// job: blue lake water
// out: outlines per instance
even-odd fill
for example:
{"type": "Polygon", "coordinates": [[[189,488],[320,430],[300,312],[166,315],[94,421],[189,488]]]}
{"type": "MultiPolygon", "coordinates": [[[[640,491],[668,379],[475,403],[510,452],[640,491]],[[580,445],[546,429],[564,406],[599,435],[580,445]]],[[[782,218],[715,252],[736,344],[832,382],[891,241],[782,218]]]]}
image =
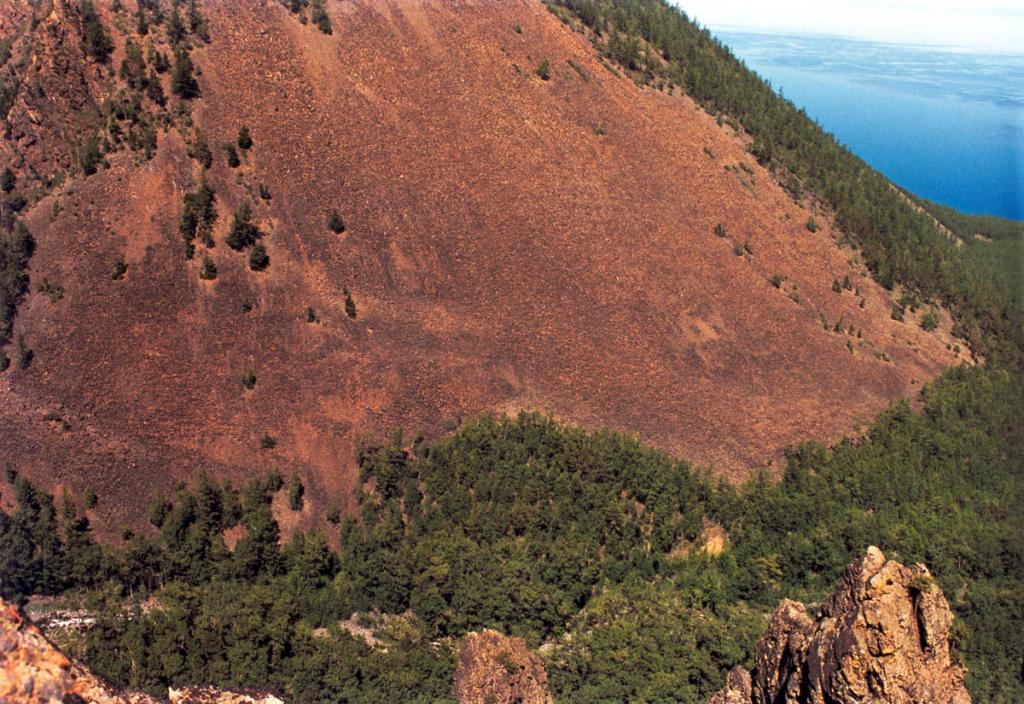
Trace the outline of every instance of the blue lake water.
{"type": "Polygon", "coordinates": [[[929,47],[892,45],[822,36],[785,36],[716,30],[715,34],[752,68],[864,160],[910,192],[964,211],[1024,219],[1024,55],[998,55],[929,47]]]}

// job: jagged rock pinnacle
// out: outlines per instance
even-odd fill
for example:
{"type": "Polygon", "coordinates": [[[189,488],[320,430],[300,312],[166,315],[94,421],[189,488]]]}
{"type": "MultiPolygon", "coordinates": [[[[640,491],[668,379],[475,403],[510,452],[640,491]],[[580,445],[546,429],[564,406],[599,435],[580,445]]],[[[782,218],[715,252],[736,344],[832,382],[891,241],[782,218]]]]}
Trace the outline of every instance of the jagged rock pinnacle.
{"type": "Polygon", "coordinates": [[[924,565],[909,567],[887,559],[877,547],[869,547],[864,557],[851,565],[814,619],[803,604],[784,599],[771,619],[768,631],[757,645],[753,674],[739,668],[730,673],[726,687],[714,696],[708,704],[810,704],[872,702],[899,704],[969,704],[970,698],[964,685],[965,669],[957,662],[952,632],[953,617],[945,598],[924,565]]]}

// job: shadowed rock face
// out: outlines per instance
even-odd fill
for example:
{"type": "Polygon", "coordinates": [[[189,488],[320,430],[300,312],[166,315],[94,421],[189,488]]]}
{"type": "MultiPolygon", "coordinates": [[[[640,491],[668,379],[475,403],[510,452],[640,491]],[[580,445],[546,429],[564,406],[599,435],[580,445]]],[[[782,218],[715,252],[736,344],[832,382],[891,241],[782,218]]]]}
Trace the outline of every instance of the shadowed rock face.
{"type": "MultiPolygon", "coordinates": [[[[69,658],[48,641],[39,629],[15,606],[0,600],[0,702],[7,704],[160,704],[160,700],[141,692],[121,689],[101,678],[84,665],[69,658]]],[[[184,687],[169,690],[169,701],[173,704],[283,704],[277,697],[261,693],[234,693],[207,687],[184,687]]]]}
{"type": "Polygon", "coordinates": [[[507,637],[490,629],[479,633],[469,633],[461,644],[455,678],[455,693],[460,704],[553,704],[554,700],[547,689],[547,675],[540,657],[529,650],[522,639],[507,637]]]}
{"type": "Polygon", "coordinates": [[[709,704],[811,704],[869,702],[886,702],[894,704],[969,704],[970,698],[964,685],[965,671],[951,650],[953,616],[945,598],[924,565],[909,567],[887,559],[877,548],[869,548],[864,558],[851,565],[815,619],[809,616],[803,604],[785,599],[771,618],[768,632],[756,647],[754,673],[737,668],[729,675],[727,686],[710,700],[709,704]]]}

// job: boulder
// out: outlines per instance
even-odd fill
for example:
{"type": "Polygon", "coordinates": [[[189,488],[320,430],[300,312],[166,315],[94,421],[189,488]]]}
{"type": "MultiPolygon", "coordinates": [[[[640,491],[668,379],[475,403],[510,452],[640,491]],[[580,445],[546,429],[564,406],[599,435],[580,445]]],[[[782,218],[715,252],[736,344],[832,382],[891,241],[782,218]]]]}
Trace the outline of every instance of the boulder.
{"type": "Polygon", "coordinates": [[[553,704],[554,700],[548,690],[547,674],[542,661],[538,655],[529,650],[522,639],[509,637],[492,630],[466,634],[460,645],[455,680],[456,697],[460,704],[553,704]]]}

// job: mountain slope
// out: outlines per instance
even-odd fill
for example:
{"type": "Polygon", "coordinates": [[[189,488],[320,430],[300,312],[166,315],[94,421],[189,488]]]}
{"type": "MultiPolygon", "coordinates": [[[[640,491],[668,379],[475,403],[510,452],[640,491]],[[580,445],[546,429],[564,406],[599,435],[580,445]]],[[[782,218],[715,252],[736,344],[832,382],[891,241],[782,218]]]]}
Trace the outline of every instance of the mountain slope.
{"type": "MultiPolygon", "coordinates": [[[[30,366],[0,374],[0,456],[47,483],[98,491],[111,526],[140,515],[143,498],[202,468],[237,481],[271,465],[302,475],[309,498],[302,522],[331,497],[350,497],[357,482],[354,447],[361,435],[393,429],[436,434],[447,420],[489,409],[541,408],[569,421],[634,431],[661,447],[740,478],[798,438],[835,438],[963,356],[952,351],[948,315],[934,333],[891,318],[893,296],[870,280],[854,251],[839,247],[826,213],[813,214],[820,229],[749,155],[743,138],[683,97],[640,87],[601,63],[587,39],[559,22],[541,3],[331,2],[325,4],[334,31],[328,36],[273,2],[202,3],[211,41],[192,50],[202,96],[192,101],[192,121],[214,150],[209,171],[187,155],[197,133],[179,116],[148,162],[127,151],[109,154],[110,168],[55,188],[23,215],[38,244],[29,269],[34,287],[19,309],[15,331],[35,353],[30,366]],[[205,178],[216,194],[215,245],[185,259],[178,224],[183,197],[205,178]],[[225,244],[235,208],[250,200],[271,262],[261,273],[225,244]],[[228,166],[223,149],[246,125],[254,141],[237,170],[228,166]],[[204,256],[216,263],[217,279],[200,280],[204,256]],[[326,223],[336,208],[347,228],[335,234],[326,223]],[[110,270],[122,256],[128,273],[115,281],[110,270]],[[46,281],[63,289],[62,298],[37,289],[46,281]],[[250,369],[256,385],[247,391],[239,380],[250,369]],[[548,61],[549,81],[533,70],[548,61]],[[357,317],[345,311],[349,291],[357,317]]],[[[112,68],[120,65],[133,23],[129,10],[99,9],[114,41],[112,68]]],[[[81,70],[116,84],[83,55],[81,70]]],[[[155,26],[140,44],[164,40],[155,26]]]]}

